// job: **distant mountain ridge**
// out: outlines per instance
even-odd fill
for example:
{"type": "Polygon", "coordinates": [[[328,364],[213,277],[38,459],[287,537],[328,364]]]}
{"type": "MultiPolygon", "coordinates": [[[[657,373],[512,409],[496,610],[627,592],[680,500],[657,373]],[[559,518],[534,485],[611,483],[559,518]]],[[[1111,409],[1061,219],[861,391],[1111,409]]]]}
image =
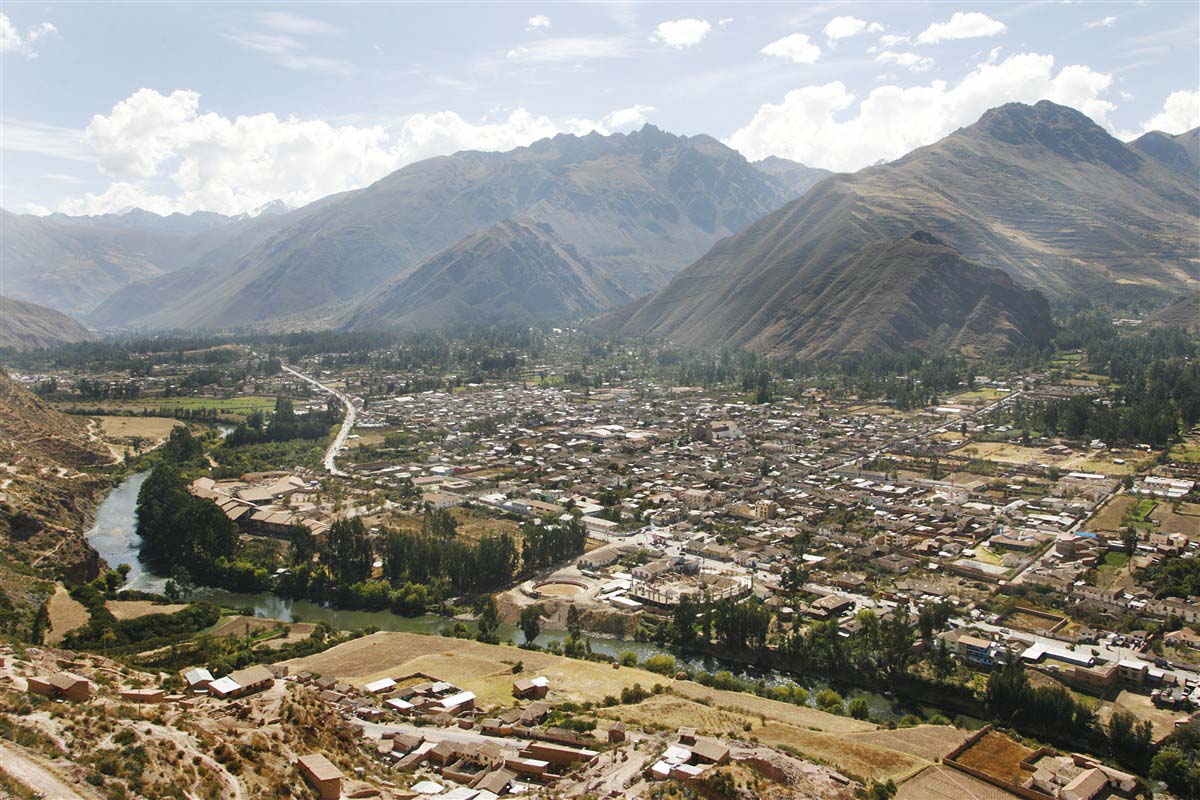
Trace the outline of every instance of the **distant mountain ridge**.
{"type": "Polygon", "coordinates": [[[560,241],[548,224],[505,221],[471,236],[429,259],[411,274],[370,295],[346,316],[344,326],[351,329],[407,328],[432,328],[473,323],[488,323],[590,315],[628,302],[630,297],[578,253],[574,247],[560,241]]]}
{"type": "Polygon", "coordinates": [[[756,349],[804,352],[809,345],[797,338],[780,336],[790,317],[798,313],[797,298],[810,298],[839,283],[841,271],[864,263],[856,256],[879,241],[901,239],[914,230],[926,230],[961,253],[965,260],[1004,271],[1019,284],[1058,301],[1130,292],[1159,297],[1200,287],[1196,219],[1200,209],[1200,185],[1188,174],[1115,139],[1079,112],[1044,101],[1032,106],[1011,104],[986,112],[978,123],[886,165],[826,179],[798,199],[721,242],[661,290],[603,321],[628,335],[646,335],[696,345],[746,345],[756,349]]]}
{"type": "Polygon", "coordinates": [[[524,224],[543,223],[625,293],[632,297],[662,286],[673,273],[689,265],[717,240],[739,230],[798,195],[805,168],[794,165],[785,179],[760,170],[732,149],[707,136],[679,137],[648,126],[631,134],[561,135],[506,152],[467,151],[410,164],[366,188],[334,196],[274,219],[269,233],[196,260],[186,271],[143,281],[115,294],[89,317],[94,324],[213,328],[253,325],[281,317],[323,316],[326,309],[353,306],[386,283],[404,279],[435,254],[495,224],[511,220],[524,224]]]}
{"type": "Polygon", "coordinates": [[[20,351],[43,348],[91,340],[98,338],[79,322],[56,310],[0,295],[0,349],[11,348],[20,351]]]}

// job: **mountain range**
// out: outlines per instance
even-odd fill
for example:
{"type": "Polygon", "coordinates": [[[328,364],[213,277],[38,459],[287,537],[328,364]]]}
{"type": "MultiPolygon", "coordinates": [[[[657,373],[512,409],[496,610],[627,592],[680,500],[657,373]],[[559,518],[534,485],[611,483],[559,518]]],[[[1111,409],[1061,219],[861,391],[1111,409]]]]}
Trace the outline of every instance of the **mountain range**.
{"type": "Polygon", "coordinates": [[[293,211],[271,206],[252,216],[124,214],[85,218],[20,216],[3,213],[6,293],[79,314],[98,327],[177,329],[260,327],[426,328],[463,322],[600,315],[599,325],[630,334],[699,345],[728,345],[814,356],[879,347],[953,348],[971,352],[1003,351],[1045,338],[1046,303],[1102,298],[1168,299],[1200,287],[1196,223],[1200,210],[1200,131],[1173,136],[1153,131],[1126,145],[1074,109],[1043,101],[1033,106],[1012,103],[986,112],[978,122],[895,161],[839,176],[774,157],[753,163],[709,136],[679,137],[649,126],[630,134],[561,135],[507,152],[463,152],[411,164],[362,189],[328,197],[293,211]]]}
{"type": "Polygon", "coordinates": [[[632,134],[561,135],[507,152],[464,152],[414,163],[363,189],[336,195],[284,215],[218,248],[211,248],[185,268],[129,286],[113,295],[88,317],[95,325],[208,328],[254,325],[282,317],[322,324],[333,310],[341,314],[377,290],[416,272],[429,258],[498,223],[545,224],[630,298],[658,288],[721,239],[796,197],[828,172],[798,166],[764,172],[711,136],[678,137],[648,126],[632,134]]]}
{"type": "Polygon", "coordinates": [[[1196,131],[1174,137],[1154,133],[1126,146],[1078,111],[1044,101],[1033,106],[1012,103],[989,111],[975,124],[889,164],[826,179],[808,193],[721,242],[662,289],[607,317],[603,324],[624,334],[657,337],[688,344],[747,346],[760,351],[820,354],[830,350],[822,342],[838,342],[836,349],[861,348],[874,341],[893,348],[928,340],[931,319],[950,323],[949,335],[960,319],[979,332],[982,316],[992,310],[992,330],[979,341],[1016,343],[1005,331],[1017,324],[1020,339],[1036,340],[1041,324],[1029,297],[966,270],[968,262],[1003,271],[1019,284],[1061,302],[1133,293],[1165,298],[1200,286],[1196,222],[1200,207],[1200,161],[1195,160],[1196,131]],[[869,271],[904,269],[905,284],[954,281],[954,269],[976,285],[983,307],[959,291],[953,302],[959,312],[942,321],[931,307],[907,303],[901,285],[893,298],[869,271]],[[891,247],[881,261],[878,243],[902,239],[918,229],[927,232],[962,256],[953,269],[915,244],[891,247]],[[894,336],[880,336],[880,314],[888,316],[894,336]],[[876,303],[860,302],[859,293],[870,292],[876,303]]]}

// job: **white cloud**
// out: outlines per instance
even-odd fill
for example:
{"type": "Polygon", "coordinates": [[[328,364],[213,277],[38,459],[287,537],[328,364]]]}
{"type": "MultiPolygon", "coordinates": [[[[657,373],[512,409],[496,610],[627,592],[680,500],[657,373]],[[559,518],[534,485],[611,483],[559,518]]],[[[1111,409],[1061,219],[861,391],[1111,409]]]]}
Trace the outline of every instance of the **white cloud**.
{"type": "Polygon", "coordinates": [[[1181,90],[1171,93],[1165,101],[1163,111],[1143,123],[1143,132],[1156,130],[1171,134],[1180,134],[1200,125],[1200,91],[1181,90]]]}
{"type": "Polygon", "coordinates": [[[37,53],[33,46],[38,40],[50,34],[57,33],[57,28],[49,22],[43,22],[30,27],[23,36],[6,14],[0,12],[0,53],[17,53],[31,59],[37,57],[37,53]]]}
{"type": "Polygon", "coordinates": [[[908,35],[886,34],[879,38],[879,43],[885,47],[892,47],[901,44],[908,44],[911,40],[908,35]]]}
{"type": "Polygon", "coordinates": [[[1091,22],[1086,23],[1085,27],[1089,29],[1100,28],[1106,28],[1113,27],[1117,21],[1117,16],[1107,16],[1091,22]]]}
{"type": "Polygon", "coordinates": [[[75,161],[95,162],[94,156],[86,145],[83,133],[78,130],[13,119],[0,119],[0,146],[6,151],[32,153],[75,161]]]}
{"type": "Polygon", "coordinates": [[[44,206],[30,202],[26,202],[22,208],[21,213],[34,215],[35,216],[47,216],[53,212],[44,206]]]}
{"type": "Polygon", "coordinates": [[[651,36],[651,41],[657,41],[677,49],[684,49],[700,43],[707,35],[711,29],[710,23],[706,20],[693,18],[680,19],[665,21],[657,25],[654,32],[651,36]]]}
{"type": "Polygon", "coordinates": [[[411,115],[397,125],[332,125],[325,121],[282,118],[270,113],[232,118],[201,110],[199,93],[182,89],[166,95],[144,88],[117,104],[109,114],[95,116],[85,131],[86,144],[103,173],[113,181],[102,191],[68,199],[58,209],[71,214],[109,213],[139,207],[162,214],[208,210],[230,214],[250,211],[278,198],[295,207],[336,192],[362,187],[413,161],[466,149],[506,150],[561,133],[610,132],[644,123],[651,106],[638,104],[613,111],[597,120],[574,118],[558,121],[520,108],[495,121],[472,122],[451,111],[411,115]]]}
{"type": "Polygon", "coordinates": [[[646,114],[655,110],[653,106],[637,104],[633,106],[612,112],[602,119],[602,126],[607,129],[614,130],[627,127],[639,127],[647,122],[646,114]]]}
{"type": "Polygon", "coordinates": [[[317,72],[345,76],[351,74],[354,70],[353,65],[342,59],[328,57],[309,53],[306,45],[293,36],[284,33],[235,30],[222,34],[225,38],[249,50],[267,55],[278,65],[294,71],[317,72]]]}
{"type": "Polygon", "coordinates": [[[718,19],[718,25],[723,27],[734,22],[734,18],[730,17],[725,18],[718,19]]]}
{"type": "Polygon", "coordinates": [[[511,60],[532,63],[550,63],[626,56],[629,52],[629,42],[623,37],[562,37],[546,39],[514,48],[508,51],[507,58],[511,60]]]}
{"type": "Polygon", "coordinates": [[[975,122],[986,110],[1010,101],[1030,103],[1045,99],[1077,108],[1103,125],[1110,125],[1106,115],[1115,107],[1102,97],[1112,84],[1112,77],[1075,64],[1055,71],[1053,56],[1022,52],[995,64],[982,63],[955,85],[937,79],[926,85],[903,88],[895,85],[878,86],[860,101],[841,81],[804,87],[788,92],[780,103],[761,106],[752,119],[729,138],[728,143],[753,161],[775,155],[834,170],[855,170],[883,159],[892,160],[916,148],[934,142],[962,126],[975,122]]]}
{"type": "Polygon", "coordinates": [[[551,22],[549,17],[545,15],[536,15],[529,18],[526,25],[526,30],[530,32],[549,29],[551,22]]]}
{"type": "Polygon", "coordinates": [[[1005,24],[980,12],[955,12],[950,20],[944,23],[933,23],[918,35],[917,44],[935,44],[945,41],[993,36],[1006,32],[1007,28],[1005,24]]]}
{"type": "Polygon", "coordinates": [[[829,20],[824,29],[824,34],[831,45],[835,44],[838,40],[852,37],[865,33],[878,33],[884,30],[883,26],[877,22],[870,23],[852,16],[839,16],[829,20]]]}
{"type": "Polygon", "coordinates": [[[787,59],[799,64],[811,64],[816,63],[820,56],[821,51],[819,46],[811,40],[806,34],[794,33],[768,44],[761,50],[763,54],[787,59]]]}
{"type": "Polygon", "coordinates": [[[895,64],[917,72],[927,71],[933,67],[935,62],[933,58],[910,52],[883,51],[876,56],[875,60],[880,63],[889,64],[895,64]]]}
{"type": "Polygon", "coordinates": [[[294,35],[324,35],[341,33],[341,29],[326,22],[286,12],[273,11],[258,13],[258,19],[262,25],[275,30],[294,35]]]}

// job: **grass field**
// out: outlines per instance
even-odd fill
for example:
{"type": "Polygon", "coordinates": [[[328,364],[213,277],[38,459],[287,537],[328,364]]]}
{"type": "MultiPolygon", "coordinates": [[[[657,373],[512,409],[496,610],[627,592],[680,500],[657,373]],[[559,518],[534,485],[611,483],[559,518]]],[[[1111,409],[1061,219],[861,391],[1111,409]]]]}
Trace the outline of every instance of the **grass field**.
{"type": "Polygon", "coordinates": [[[952,402],[958,402],[970,400],[990,400],[1005,396],[1010,392],[990,387],[987,387],[961,393],[953,396],[948,399],[952,402]]]}
{"type": "Polygon", "coordinates": [[[1170,459],[1178,462],[1193,463],[1200,463],[1200,437],[1191,437],[1178,444],[1171,448],[1169,455],[1170,459]]]}
{"type": "Polygon", "coordinates": [[[1109,550],[1098,568],[1099,572],[1115,572],[1123,567],[1128,563],[1129,557],[1127,553],[1109,550]]]}
{"type": "Polygon", "coordinates": [[[964,765],[1007,782],[1019,785],[1027,775],[1020,767],[1020,761],[1034,751],[1033,750],[1001,733],[989,732],[959,756],[956,760],[964,765]]]}

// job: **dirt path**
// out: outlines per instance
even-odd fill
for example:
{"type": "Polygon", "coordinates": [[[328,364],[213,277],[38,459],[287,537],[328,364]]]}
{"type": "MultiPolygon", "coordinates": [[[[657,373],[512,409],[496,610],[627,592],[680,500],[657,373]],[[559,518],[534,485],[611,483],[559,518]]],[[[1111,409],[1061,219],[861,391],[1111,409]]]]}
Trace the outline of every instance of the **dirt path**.
{"type": "Polygon", "coordinates": [[[0,762],[6,772],[21,783],[48,800],[95,800],[96,795],[92,794],[81,786],[72,784],[63,779],[48,766],[22,749],[0,742],[0,762]]]}

